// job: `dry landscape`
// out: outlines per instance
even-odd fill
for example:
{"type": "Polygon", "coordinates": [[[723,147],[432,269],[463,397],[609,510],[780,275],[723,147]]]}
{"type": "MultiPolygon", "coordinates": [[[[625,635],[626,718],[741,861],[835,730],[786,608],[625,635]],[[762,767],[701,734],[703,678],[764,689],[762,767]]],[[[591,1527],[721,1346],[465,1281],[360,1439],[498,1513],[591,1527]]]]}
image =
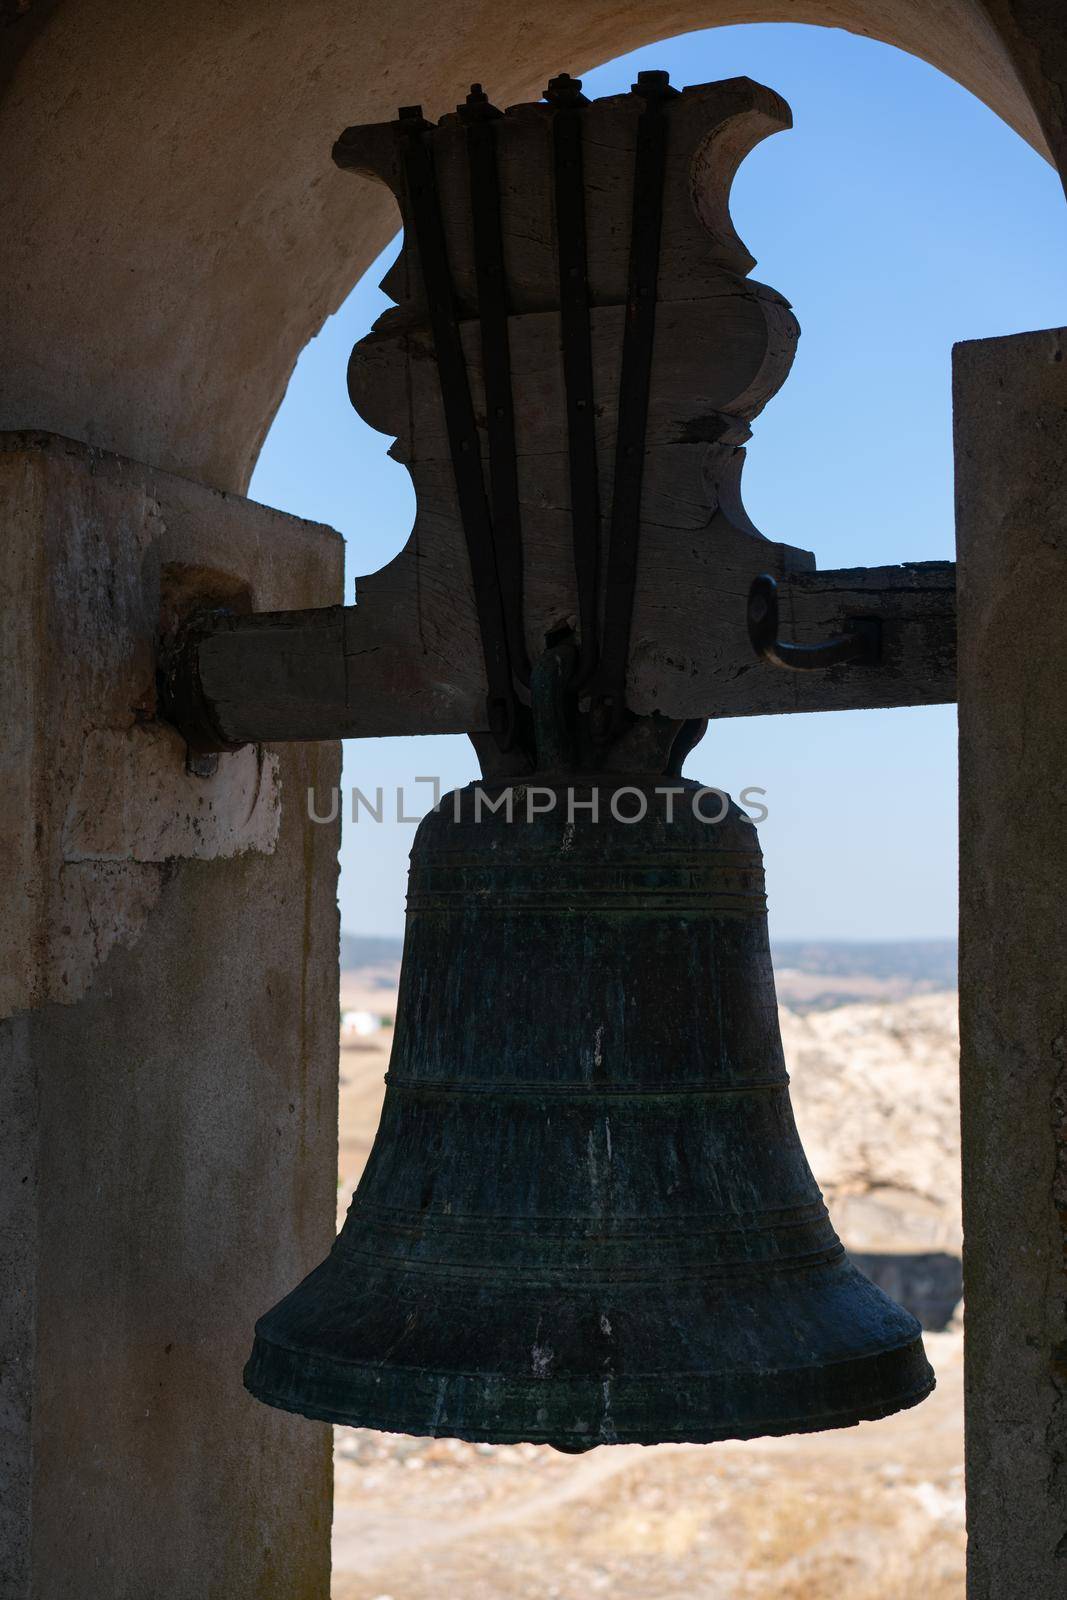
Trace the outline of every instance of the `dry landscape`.
{"type": "MultiPolygon", "coordinates": [[[[959,1310],[945,1330],[926,1334],[939,1388],[924,1405],[888,1420],[823,1435],[707,1446],[605,1447],[575,1458],[536,1446],[481,1446],[337,1429],[333,1600],[639,1600],[839,1600],[963,1600],[962,1335],[959,1310]]],[[[801,1136],[843,1239],[856,1252],[957,1256],[960,1242],[956,997],[947,991],[803,1010],[811,982],[794,987],[783,973],[778,991],[801,1008],[782,1007],[782,1027],[801,1136]]],[[[341,1050],[340,1212],[342,1216],[375,1132],[390,1039],[387,1028],[341,1050]]],[[[395,971],[386,966],[343,976],[343,1005],[393,1016],[395,971]]]]}

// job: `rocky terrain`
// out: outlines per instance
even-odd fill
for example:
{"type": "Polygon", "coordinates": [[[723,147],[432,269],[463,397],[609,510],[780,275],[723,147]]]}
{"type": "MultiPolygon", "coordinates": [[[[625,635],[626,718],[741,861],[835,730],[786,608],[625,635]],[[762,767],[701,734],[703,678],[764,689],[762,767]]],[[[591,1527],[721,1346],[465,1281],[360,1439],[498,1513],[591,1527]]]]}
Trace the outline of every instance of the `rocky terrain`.
{"type": "MultiPolygon", "coordinates": [[[[904,1600],[963,1600],[963,1531],[961,1307],[957,1306],[960,1235],[956,1004],[954,992],[927,992],[919,979],[902,999],[781,1009],[782,1030],[800,1134],[841,1236],[865,1270],[924,1317],[929,1355],[938,1374],[938,1390],[920,1407],[887,1420],[829,1434],[708,1446],[613,1447],[575,1458],[534,1446],[492,1447],[337,1429],[333,1600],[587,1600],[600,1594],[622,1600],[904,1600]]],[[[339,1212],[342,1216],[374,1135],[390,1038],[387,1028],[342,1050],[339,1212]]],[[[343,1001],[393,1016],[395,972],[386,953],[372,967],[345,976],[343,1001]]]]}
{"type": "Polygon", "coordinates": [[[780,1017],[794,1108],[807,1154],[842,1236],[857,1250],[959,1250],[961,1241],[958,1085],[958,1029],[955,994],[931,994],[889,1004],[856,1004],[800,1016],[783,1007],[780,1017]]]}

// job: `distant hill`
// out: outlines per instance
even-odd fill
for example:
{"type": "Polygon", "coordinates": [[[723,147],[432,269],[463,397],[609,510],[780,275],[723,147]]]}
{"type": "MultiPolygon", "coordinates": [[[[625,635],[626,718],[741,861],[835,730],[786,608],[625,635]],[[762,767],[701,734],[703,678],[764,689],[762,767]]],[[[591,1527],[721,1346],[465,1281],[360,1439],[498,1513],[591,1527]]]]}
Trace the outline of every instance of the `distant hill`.
{"type": "Polygon", "coordinates": [[[935,989],[955,989],[957,981],[957,941],[952,939],[921,941],[773,941],[772,954],[776,970],[785,969],[821,976],[872,977],[882,979],[900,978],[935,989]]]}
{"type": "MultiPolygon", "coordinates": [[[[852,1001],[902,999],[917,994],[955,989],[957,982],[957,947],[955,939],[914,941],[776,941],[771,945],[779,999],[797,1011],[821,1010],[852,1001]]],[[[353,973],[373,968],[379,974],[399,966],[402,950],[401,938],[341,933],[341,970],[353,973]]]]}
{"type": "Polygon", "coordinates": [[[779,941],[771,944],[778,1001],[799,1013],[830,1009],[848,1003],[904,1000],[920,994],[954,990],[957,985],[957,945],[955,940],[928,941],[779,941]]]}
{"type": "Polygon", "coordinates": [[[340,966],[343,971],[354,971],[362,968],[383,966],[400,961],[402,950],[402,939],[395,937],[374,936],[342,932],[340,938],[340,966]]]}

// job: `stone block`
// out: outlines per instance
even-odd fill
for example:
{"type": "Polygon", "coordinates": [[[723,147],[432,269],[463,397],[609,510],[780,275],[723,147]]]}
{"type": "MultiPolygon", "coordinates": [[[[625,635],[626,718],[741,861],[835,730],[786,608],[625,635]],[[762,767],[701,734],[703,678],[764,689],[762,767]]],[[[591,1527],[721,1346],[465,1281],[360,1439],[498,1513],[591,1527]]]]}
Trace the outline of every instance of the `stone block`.
{"type": "Polygon", "coordinates": [[[222,756],[214,778],[188,774],[182,740],[155,717],[155,657],[160,630],[200,594],[264,608],[336,604],[342,597],[342,543],[333,531],[51,435],[9,434],[0,438],[0,666],[4,683],[0,887],[2,893],[0,1203],[2,1214],[0,1421],[0,1595],[5,1600],[325,1600],[329,1590],[330,1430],[255,1404],[240,1382],[255,1318],[322,1256],[333,1235],[336,1175],[337,1013],[337,827],[309,822],[305,793],[338,783],[339,747],[320,743],[222,756]]]}
{"type": "Polygon", "coordinates": [[[1064,979],[1067,955],[1067,529],[1067,328],[959,344],[954,360],[959,626],[961,1124],[962,1128],[969,1600],[1060,1600],[1067,1588],[1067,1025],[1064,979]]]}

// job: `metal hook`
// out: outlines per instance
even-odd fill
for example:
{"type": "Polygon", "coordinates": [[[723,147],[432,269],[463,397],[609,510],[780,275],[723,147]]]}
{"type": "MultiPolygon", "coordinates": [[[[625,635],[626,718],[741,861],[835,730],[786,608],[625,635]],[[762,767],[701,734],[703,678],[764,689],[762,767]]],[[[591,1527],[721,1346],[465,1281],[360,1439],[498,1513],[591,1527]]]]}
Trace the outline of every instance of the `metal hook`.
{"type": "Polygon", "coordinates": [[[806,645],[786,643],[778,638],[779,610],[776,579],[767,574],[761,574],[753,580],[748,596],[747,619],[750,642],[760,659],[776,667],[791,671],[820,669],[844,662],[862,665],[877,665],[881,651],[881,629],[878,619],[866,617],[849,618],[850,632],[816,644],[806,645]]]}

